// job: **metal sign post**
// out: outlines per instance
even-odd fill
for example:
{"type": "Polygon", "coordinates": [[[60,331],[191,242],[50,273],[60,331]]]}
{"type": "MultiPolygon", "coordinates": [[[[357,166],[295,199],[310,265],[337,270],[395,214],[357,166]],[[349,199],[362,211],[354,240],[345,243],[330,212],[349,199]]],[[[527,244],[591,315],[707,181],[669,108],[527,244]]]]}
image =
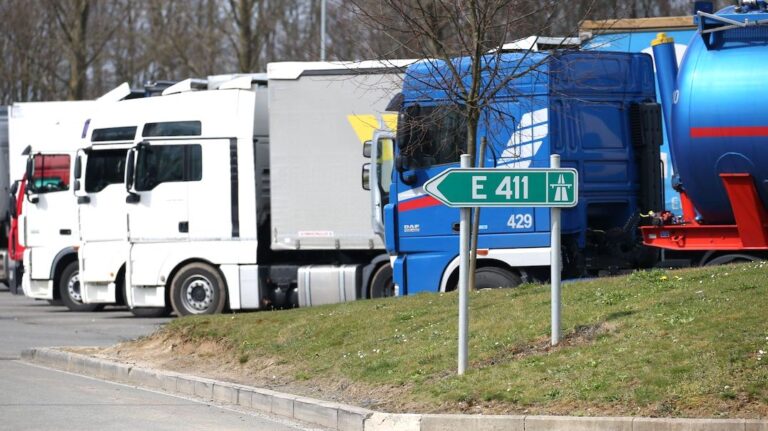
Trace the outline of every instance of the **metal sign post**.
{"type": "MultiPolygon", "coordinates": [[[[560,305],[561,289],[560,283],[561,279],[561,211],[559,207],[553,207],[550,209],[551,253],[551,260],[550,262],[551,274],[551,346],[559,345],[560,337],[561,303],[560,305]]],[[[556,154],[550,155],[550,168],[560,168],[560,156],[556,154]]],[[[552,186],[559,187],[556,185],[549,185],[552,186]]]]}
{"type": "Polygon", "coordinates": [[[552,345],[558,344],[560,339],[560,302],[561,240],[560,208],[576,206],[578,199],[578,174],[575,169],[561,168],[559,155],[551,155],[549,168],[506,169],[502,168],[469,168],[469,155],[461,155],[461,168],[447,169],[425,183],[423,188],[426,193],[448,206],[460,208],[459,287],[458,374],[462,375],[466,371],[468,359],[468,332],[469,228],[471,207],[551,207],[551,258],[552,302],[552,345]]]}

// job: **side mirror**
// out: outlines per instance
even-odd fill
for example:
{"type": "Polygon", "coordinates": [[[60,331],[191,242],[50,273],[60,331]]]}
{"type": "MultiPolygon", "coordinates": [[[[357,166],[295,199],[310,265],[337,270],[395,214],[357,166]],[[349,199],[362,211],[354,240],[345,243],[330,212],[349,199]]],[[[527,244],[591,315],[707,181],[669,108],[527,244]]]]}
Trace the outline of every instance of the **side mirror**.
{"type": "Polygon", "coordinates": [[[130,204],[134,204],[140,202],[140,196],[132,191],[134,184],[134,178],[136,154],[140,147],[138,146],[128,151],[127,155],[125,171],[125,183],[127,194],[125,202],[130,204]]]}
{"type": "Polygon", "coordinates": [[[406,156],[402,154],[398,154],[395,161],[395,167],[397,171],[402,173],[403,172],[409,170],[410,166],[410,162],[407,156],[406,156]]]}
{"type": "Polygon", "coordinates": [[[27,185],[25,189],[25,193],[29,202],[35,204],[37,203],[39,199],[36,193],[35,180],[33,177],[34,169],[34,156],[29,156],[27,160],[26,167],[26,171],[27,185]]]}
{"type": "Polygon", "coordinates": [[[33,157],[28,157],[27,160],[26,164],[25,173],[28,183],[29,183],[27,188],[26,189],[28,193],[29,193],[34,186],[32,177],[34,168],[34,161],[33,157]]]}
{"type": "Polygon", "coordinates": [[[407,156],[400,154],[399,153],[395,160],[395,168],[398,173],[400,179],[403,184],[410,185],[414,184],[417,180],[416,176],[414,172],[408,172],[410,169],[410,161],[407,156]]]}
{"type": "Polygon", "coordinates": [[[124,182],[126,189],[126,191],[130,193],[133,187],[133,179],[134,175],[135,163],[135,156],[136,148],[127,151],[127,157],[125,169],[125,175],[124,182]]]}
{"type": "Polygon", "coordinates": [[[414,104],[407,107],[401,111],[398,121],[397,134],[396,140],[398,146],[401,150],[408,147],[411,143],[411,137],[413,133],[413,129],[415,120],[421,113],[421,108],[419,104],[414,104]]]}
{"type": "MultiPolygon", "coordinates": [[[[80,179],[82,176],[82,159],[80,155],[76,155],[78,156],[75,158],[74,169],[74,175],[75,179],[80,179]]],[[[76,187],[79,188],[79,186],[76,187]]]]}
{"type": "Polygon", "coordinates": [[[371,158],[372,150],[372,141],[369,140],[364,142],[363,147],[363,156],[366,158],[371,158]]]}
{"type": "Polygon", "coordinates": [[[361,178],[362,176],[362,188],[365,190],[370,190],[370,182],[371,176],[370,178],[371,170],[371,164],[369,163],[365,163],[362,167],[361,178]]]}

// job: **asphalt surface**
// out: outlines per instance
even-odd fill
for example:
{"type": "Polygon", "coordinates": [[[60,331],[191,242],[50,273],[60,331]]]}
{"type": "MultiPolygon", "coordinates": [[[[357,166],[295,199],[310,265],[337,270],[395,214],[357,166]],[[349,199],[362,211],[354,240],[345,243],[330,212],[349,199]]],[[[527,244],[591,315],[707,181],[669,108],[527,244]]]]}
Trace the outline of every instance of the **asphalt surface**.
{"type": "Polygon", "coordinates": [[[307,428],[282,420],[253,413],[114,383],[94,379],[19,362],[21,351],[26,348],[60,346],[103,346],[149,334],[170,319],[136,318],[126,309],[114,308],[92,313],[72,313],[62,306],[52,306],[45,302],[11,294],[4,286],[0,285],[0,381],[0,430],[76,430],[81,431],[132,430],[302,430],[307,428]]]}

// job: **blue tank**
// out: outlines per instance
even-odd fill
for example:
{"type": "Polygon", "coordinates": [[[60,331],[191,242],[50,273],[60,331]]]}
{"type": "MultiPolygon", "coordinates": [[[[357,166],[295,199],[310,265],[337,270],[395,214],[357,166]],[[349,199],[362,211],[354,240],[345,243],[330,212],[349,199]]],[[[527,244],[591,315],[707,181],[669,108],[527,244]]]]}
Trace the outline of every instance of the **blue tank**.
{"type": "MultiPolygon", "coordinates": [[[[700,32],[689,44],[673,85],[666,83],[672,94],[662,94],[662,103],[671,104],[671,131],[670,136],[673,164],[681,185],[693,202],[704,224],[733,224],[731,207],[719,174],[724,173],[748,173],[752,175],[763,203],[768,202],[768,96],[768,84],[765,80],[765,74],[768,69],[768,25],[759,25],[759,21],[768,19],[765,1],[745,1],[741,7],[728,7],[713,14],[700,14],[697,18],[700,32]],[[746,24],[742,27],[734,26],[734,21],[746,24]]],[[[665,86],[663,81],[675,78],[675,72],[656,65],[661,88],[665,86]]],[[[669,39],[660,36],[655,43],[654,50],[670,49],[669,39]]]]}

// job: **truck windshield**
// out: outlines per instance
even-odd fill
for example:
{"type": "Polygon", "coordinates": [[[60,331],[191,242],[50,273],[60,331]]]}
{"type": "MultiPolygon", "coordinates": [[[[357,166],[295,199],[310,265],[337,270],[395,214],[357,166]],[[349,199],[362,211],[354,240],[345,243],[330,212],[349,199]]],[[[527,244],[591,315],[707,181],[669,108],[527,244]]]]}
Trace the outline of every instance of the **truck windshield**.
{"type": "Polygon", "coordinates": [[[466,117],[461,109],[453,105],[420,107],[416,109],[406,110],[399,121],[398,140],[402,140],[400,147],[403,154],[409,157],[411,163],[410,168],[426,168],[430,166],[458,162],[459,156],[466,151],[466,117]]]}
{"type": "Polygon", "coordinates": [[[114,149],[110,150],[105,150],[91,151],[88,155],[87,163],[85,171],[85,191],[88,193],[96,193],[102,190],[109,185],[123,183],[124,179],[126,152],[127,154],[127,149],[114,149]]]}

